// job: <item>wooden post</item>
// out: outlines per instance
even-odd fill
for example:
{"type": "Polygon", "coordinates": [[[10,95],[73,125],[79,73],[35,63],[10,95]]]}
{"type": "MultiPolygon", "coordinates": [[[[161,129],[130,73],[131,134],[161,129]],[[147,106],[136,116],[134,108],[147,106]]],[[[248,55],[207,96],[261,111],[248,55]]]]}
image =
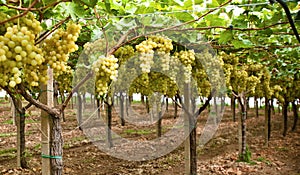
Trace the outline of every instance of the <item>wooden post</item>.
{"type": "Polygon", "coordinates": [[[191,146],[190,139],[190,121],[189,117],[190,101],[190,87],[189,83],[186,83],[184,86],[184,120],[185,136],[187,136],[185,141],[184,142],[184,151],[185,169],[185,173],[186,175],[190,175],[191,173],[191,149],[190,144],[191,146]]]}
{"type": "Polygon", "coordinates": [[[13,125],[16,125],[16,111],[15,106],[11,97],[8,99],[10,99],[11,107],[11,111],[12,117],[13,125]]]}
{"type": "MultiPolygon", "coordinates": [[[[43,155],[50,155],[50,128],[51,116],[45,111],[41,110],[41,133],[42,131],[41,138],[41,151],[43,155]]],[[[47,85],[41,85],[41,88],[42,92],[40,97],[40,101],[50,107],[53,107],[54,103],[53,86],[53,70],[49,68],[48,69],[48,75],[49,79],[47,83],[47,85]]],[[[42,175],[50,175],[51,173],[51,168],[50,161],[52,161],[48,158],[42,158],[42,175]]]]}

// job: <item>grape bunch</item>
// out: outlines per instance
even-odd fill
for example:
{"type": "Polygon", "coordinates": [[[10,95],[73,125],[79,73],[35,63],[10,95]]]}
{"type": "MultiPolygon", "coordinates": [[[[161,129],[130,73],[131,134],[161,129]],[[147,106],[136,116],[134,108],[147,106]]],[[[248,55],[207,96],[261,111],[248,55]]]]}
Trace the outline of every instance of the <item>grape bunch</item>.
{"type": "Polygon", "coordinates": [[[106,46],[106,42],[105,39],[101,38],[98,39],[92,42],[89,42],[85,43],[83,47],[84,47],[84,53],[87,55],[92,55],[98,52],[103,53],[105,53],[106,46]]]}
{"type": "Polygon", "coordinates": [[[58,82],[59,86],[60,87],[58,87],[60,91],[64,91],[64,90],[68,92],[70,92],[72,90],[72,86],[73,74],[74,73],[73,69],[70,68],[72,67],[67,66],[65,71],[59,74],[55,74],[54,77],[57,82],[58,82]]]}
{"type": "Polygon", "coordinates": [[[194,64],[195,58],[195,54],[194,50],[190,50],[184,51],[186,50],[182,50],[179,52],[175,52],[173,56],[176,59],[180,60],[180,61],[184,66],[183,68],[184,82],[187,83],[191,81],[192,71],[192,67],[194,64]]]}
{"type": "Polygon", "coordinates": [[[153,64],[154,64],[153,57],[154,59],[154,51],[157,51],[158,55],[161,60],[162,64],[162,68],[163,70],[167,70],[169,69],[170,55],[170,51],[173,49],[172,40],[162,36],[149,36],[148,38],[136,46],[136,50],[140,53],[140,57],[139,58],[141,62],[140,66],[142,70],[143,73],[149,73],[153,64]]]}
{"type": "Polygon", "coordinates": [[[38,33],[40,33],[42,29],[40,22],[35,19],[33,13],[29,13],[18,20],[18,25],[15,20],[6,24],[7,27],[5,31],[4,35],[0,35],[0,86],[8,86],[13,88],[22,82],[27,83],[33,87],[39,85],[39,82],[45,83],[47,80],[47,67],[44,63],[44,59],[42,49],[35,45],[35,39],[38,33]]]}
{"type": "Polygon", "coordinates": [[[119,65],[122,65],[131,58],[134,54],[134,48],[132,46],[128,45],[127,45],[123,47],[121,47],[117,50],[114,53],[114,55],[117,59],[118,57],[119,63],[119,65]]]}
{"type": "Polygon", "coordinates": [[[69,53],[76,51],[78,47],[75,43],[79,35],[81,28],[81,26],[70,22],[71,23],[67,23],[67,27],[66,30],[65,30],[61,28],[56,31],[55,32],[51,38],[45,40],[42,46],[43,50],[43,54],[45,55],[46,63],[49,64],[52,69],[54,69],[55,74],[61,74],[67,70],[67,62],[69,58],[69,53]]]}
{"type": "Polygon", "coordinates": [[[117,70],[119,66],[118,63],[118,59],[116,58],[112,55],[111,55],[107,57],[103,56],[101,56],[93,63],[92,67],[94,72],[96,76],[96,80],[95,84],[96,88],[96,93],[97,93],[101,96],[108,92],[108,87],[110,82],[116,80],[118,72],[118,70],[117,70]]]}

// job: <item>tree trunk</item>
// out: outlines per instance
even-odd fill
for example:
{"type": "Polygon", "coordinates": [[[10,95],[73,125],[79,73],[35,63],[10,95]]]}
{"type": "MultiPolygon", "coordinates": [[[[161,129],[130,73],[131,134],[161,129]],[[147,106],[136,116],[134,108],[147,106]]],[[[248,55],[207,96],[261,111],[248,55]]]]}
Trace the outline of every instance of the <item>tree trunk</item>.
{"type": "Polygon", "coordinates": [[[271,134],[271,108],[268,108],[268,140],[270,140],[271,134]]]}
{"type": "Polygon", "coordinates": [[[21,99],[17,98],[19,99],[15,99],[16,104],[14,104],[15,108],[18,108],[16,109],[15,110],[16,121],[17,129],[17,166],[23,168],[28,168],[25,155],[25,109],[22,108],[22,103],[21,99]]]}
{"type": "Polygon", "coordinates": [[[178,108],[177,101],[177,97],[175,97],[174,108],[174,119],[178,117],[178,108]]]}
{"type": "Polygon", "coordinates": [[[54,80],[53,84],[54,88],[53,87],[54,93],[53,92],[54,98],[54,106],[58,106],[59,103],[58,98],[58,93],[59,95],[58,90],[58,82],[54,80]]]}
{"type": "Polygon", "coordinates": [[[129,102],[130,106],[133,100],[133,96],[131,95],[128,96],[128,97],[129,102]]]}
{"type": "Polygon", "coordinates": [[[156,128],[157,132],[157,137],[161,137],[162,131],[162,112],[160,109],[158,113],[157,116],[158,114],[158,119],[157,123],[156,127],[157,125],[157,130],[156,128]]]}
{"type": "Polygon", "coordinates": [[[271,127],[271,120],[270,111],[271,113],[270,101],[266,96],[265,98],[265,127],[264,125],[265,131],[265,144],[268,148],[269,144],[270,137],[271,127]]]}
{"type": "Polygon", "coordinates": [[[256,96],[254,98],[255,108],[255,112],[257,119],[259,117],[259,113],[258,100],[256,96]]]}
{"type": "Polygon", "coordinates": [[[120,118],[121,126],[125,126],[124,111],[124,95],[123,97],[122,93],[120,93],[120,105],[119,103],[120,107],[120,118]]]}
{"type": "Polygon", "coordinates": [[[111,105],[108,99],[107,101],[107,106],[106,104],[107,112],[107,116],[106,123],[107,121],[107,126],[106,130],[107,136],[106,140],[108,148],[111,148],[113,146],[112,139],[111,130],[112,114],[112,103],[111,105]]]}
{"type": "Polygon", "coordinates": [[[93,105],[93,96],[94,95],[90,94],[90,103],[92,107],[93,105]]]}
{"type": "MultiPolygon", "coordinates": [[[[61,101],[62,105],[65,101],[65,97],[63,89],[62,91],[60,91],[61,101]]],[[[64,123],[66,121],[65,116],[65,112],[63,111],[61,111],[61,116],[63,120],[64,123]]]]}
{"type": "Polygon", "coordinates": [[[274,116],[275,114],[275,110],[274,103],[274,99],[271,99],[271,111],[274,116]]]}
{"type": "Polygon", "coordinates": [[[246,110],[247,112],[246,98],[243,93],[241,95],[240,93],[238,98],[240,110],[239,125],[239,157],[241,161],[245,161],[246,155],[246,114],[247,116],[246,110]]]}
{"type": "Polygon", "coordinates": [[[141,102],[144,106],[145,102],[144,95],[141,94],[141,102]]]}
{"type": "Polygon", "coordinates": [[[231,98],[231,110],[234,123],[235,121],[236,123],[236,118],[235,107],[236,109],[235,102],[235,98],[233,95],[231,98]]]}
{"type": "Polygon", "coordinates": [[[166,111],[168,111],[169,106],[168,97],[166,97],[166,111]]]}
{"type": "Polygon", "coordinates": [[[292,104],[293,111],[294,117],[294,121],[292,129],[293,132],[296,131],[296,128],[298,120],[298,107],[296,103],[296,102],[295,100],[292,104]]]}
{"type": "Polygon", "coordinates": [[[215,124],[219,122],[218,119],[218,115],[219,111],[218,110],[217,97],[213,97],[214,109],[214,114],[215,112],[214,118],[214,122],[215,124]]]}
{"type": "Polygon", "coordinates": [[[283,110],[282,108],[283,121],[284,119],[283,124],[283,136],[285,137],[287,135],[287,131],[288,127],[287,128],[288,122],[288,107],[289,101],[288,103],[286,98],[284,101],[283,107],[282,105],[283,110]]]}
{"type": "Polygon", "coordinates": [[[51,132],[50,143],[50,157],[48,158],[51,158],[51,175],[61,175],[63,170],[63,163],[62,159],[63,153],[63,146],[62,129],[59,116],[51,116],[51,119],[52,123],[50,124],[50,128],[52,128],[51,132]]]}
{"type": "Polygon", "coordinates": [[[130,105],[129,101],[128,96],[125,96],[125,105],[126,115],[128,118],[129,114],[129,105],[130,105]]]}
{"type": "Polygon", "coordinates": [[[82,106],[84,109],[87,103],[86,100],[86,94],[84,92],[82,95],[82,104],[83,104],[82,106]]]}
{"type": "Polygon", "coordinates": [[[223,113],[225,106],[225,97],[221,97],[221,110],[223,113]]]}
{"type": "Polygon", "coordinates": [[[99,120],[101,116],[101,112],[100,99],[99,98],[96,98],[97,112],[97,116],[99,120]]]}
{"type": "Polygon", "coordinates": [[[77,98],[78,102],[77,101],[78,105],[77,112],[78,125],[80,130],[81,130],[82,119],[83,105],[83,101],[81,96],[78,92],[77,94],[77,98]]]}
{"type": "Polygon", "coordinates": [[[248,111],[250,108],[249,102],[250,98],[250,97],[245,98],[248,100],[246,102],[247,108],[248,111]]]}
{"type": "Polygon", "coordinates": [[[260,103],[259,108],[262,108],[262,98],[258,98],[260,99],[260,102],[259,105],[260,103]]]}
{"type": "Polygon", "coordinates": [[[146,96],[146,108],[148,115],[150,113],[150,109],[148,96],[146,96]]]}
{"type": "Polygon", "coordinates": [[[191,97],[191,109],[192,113],[195,112],[196,108],[196,99],[193,97],[191,97]]]}

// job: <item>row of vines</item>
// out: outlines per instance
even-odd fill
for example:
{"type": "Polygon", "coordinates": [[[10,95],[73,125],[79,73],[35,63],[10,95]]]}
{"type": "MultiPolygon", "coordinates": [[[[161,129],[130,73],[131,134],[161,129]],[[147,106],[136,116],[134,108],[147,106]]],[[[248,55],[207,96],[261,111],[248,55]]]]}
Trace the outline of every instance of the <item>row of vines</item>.
{"type": "MultiPolygon", "coordinates": [[[[61,121],[64,117],[64,110],[75,93],[80,105],[82,101],[82,95],[91,94],[97,103],[99,116],[101,105],[105,104],[107,112],[107,127],[111,128],[111,113],[115,97],[119,96],[121,124],[126,124],[125,110],[132,99],[133,94],[140,94],[147,99],[146,103],[152,108],[157,104],[158,126],[161,126],[161,96],[174,101],[184,112],[184,119],[188,127],[188,141],[186,146],[190,157],[187,161],[187,174],[196,174],[196,129],[197,117],[211,104],[215,104],[215,111],[223,111],[224,101],[220,103],[221,108],[217,109],[216,99],[232,98],[233,109],[236,101],[240,107],[237,117],[239,124],[239,160],[247,161],[246,123],[249,97],[265,100],[265,141],[267,146],[270,138],[271,110],[275,99],[281,107],[284,127],[283,136],[287,136],[287,111],[291,103],[295,116],[292,131],[296,130],[298,118],[299,88],[300,76],[299,45],[291,27],[285,12],[280,4],[261,1],[234,1],[214,0],[210,2],[202,1],[164,1],[159,3],[150,1],[122,1],[108,0],[102,1],[76,0],[44,1],[32,0],[6,1],[0,0],[0,89],[4,90],[11,98],[16,110],[18,134],[18,166],[26,167],[24,127],[26,110],[33,105],[42,110],[42,127],[50,132],[42,148],[44,169],[42,174],[62,174],[63,166],[63,143],[61,121]],[[199,97],[203,100],[200,106],[194,103],[199,97]],[[25,106],[21,103],[24,98],[29,104],[25,106]],[[160,94],[157,98],[152,94],[160,94]],[[57,100],[60,95],[61,103],[57,100]]],[[[297,28],[299,4],[291,1],[286,3],[294,16],[297,28]]],[[[86,129],[82,123],[85,119],[81,113],[84,109],[79,105],[78,114],[80,129],[86,129]]],[[[108,147],[112,147],[114,143],[110,131],[107,130],[108,147]]],[[[162,136],[159,130],[157,136],[162,136]]]]}

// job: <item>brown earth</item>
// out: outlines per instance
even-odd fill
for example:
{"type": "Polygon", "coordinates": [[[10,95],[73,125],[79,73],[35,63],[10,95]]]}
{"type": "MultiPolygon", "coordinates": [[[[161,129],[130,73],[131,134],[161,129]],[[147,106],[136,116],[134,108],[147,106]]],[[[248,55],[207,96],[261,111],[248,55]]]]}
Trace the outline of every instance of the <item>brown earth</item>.
{"type": "MultiPolygon", "coordinates": [[[[237,162],[238,152],[237,122],[233,122],[230,110],[228,106],[224,115],[218,129],[213,138],[206,145],[197,147],[198,157],[198,174],[210,175],[222,174],[247,174],[294,175],[300,175],[300,127],[298,122],[298,132],[289,132],[286,137],[282,137],[282,117],[277,113],[272,116],[272,132],[269,147],[266,147],[264,143],[264,123],[263,110],[260,110],[260,117],[256,118],[252,110],[249,111],[247,122],[247,140],[252,156],[251,163],[237,162]]],[[[111,175],[124,174],[184,174],[184,147],[180,146],[175,150],[168,154],[155,160],[141,161],[130,161],[118,159],[106,154],[93,145],[77,127],[77,122],[75,113],[75,109],[67,109],[66,114],[67,121],[62,123],[63,127],[64,147],[64,174],[107,174],[111,175]]],[[[27,157],[29,169],[25,169],[15,168],[16,164],[15,150],[16,144],[16,128],[11,122],[10,105],[6,102],[0,103],[0,174],[41,174],[40,137],[39,110],[32,108],[29,110],[30,115],[26,118],[26,135],[27,157]]],[[[124,137],[136,140],[141,139],[152,139],[156,137],[155,129],[155,125],[147,127],[139,127],[128,124],[124,126],[121,126],[118,118],[114,112],[113,123],[113,130],[123,135],[124,137]]],[[[174,122],[172,104],[169,110],[164,116],[163,123],[163,128],[169,128],[174,122]]],[[[207,111],[199,117],[197,134],[200,134],[207,118],[207,111]]],[[[139,113],[143,113],[144,108],[137,104],[135,108],[139,113]]],[[[291,128],[293,118],[290,112],[289,123],[289,128],[291,128]]]]}

